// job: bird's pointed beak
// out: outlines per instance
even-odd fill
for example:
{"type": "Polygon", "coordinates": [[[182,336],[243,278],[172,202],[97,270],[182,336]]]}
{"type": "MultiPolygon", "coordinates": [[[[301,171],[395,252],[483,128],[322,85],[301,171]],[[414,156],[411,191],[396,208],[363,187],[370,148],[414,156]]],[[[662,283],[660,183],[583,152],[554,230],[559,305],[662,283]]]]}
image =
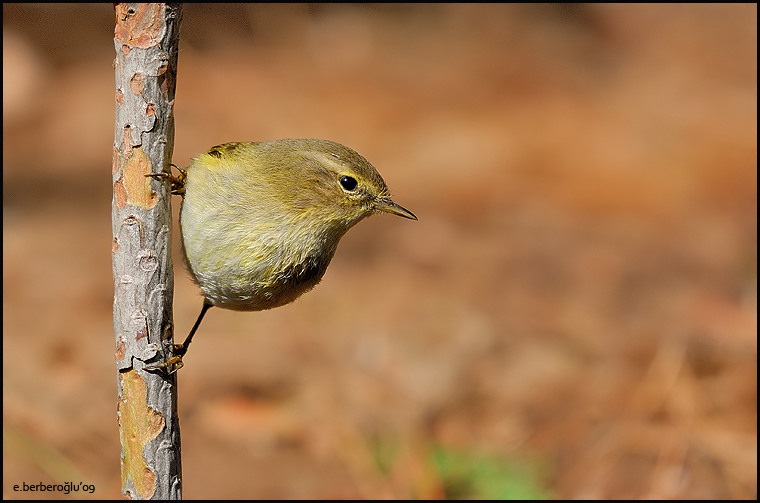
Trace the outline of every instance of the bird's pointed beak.
{"type": "Polygon", "coordinates": [[[414,220],[418,220],[418,218],[410,211],[392,201],[389,197],[381,197],[376,200],[375,207],[377,211],[379,211],[394,214],[406,218],[414,220]]]}

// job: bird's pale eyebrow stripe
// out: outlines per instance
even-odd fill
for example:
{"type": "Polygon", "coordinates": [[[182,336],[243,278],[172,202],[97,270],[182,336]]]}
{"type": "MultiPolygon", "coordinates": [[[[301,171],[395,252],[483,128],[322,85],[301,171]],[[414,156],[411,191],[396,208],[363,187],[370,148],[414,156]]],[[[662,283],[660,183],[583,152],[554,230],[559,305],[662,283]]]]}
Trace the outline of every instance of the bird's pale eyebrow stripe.
{"type": "Polygon", "coordinates": [[[334,159],[329,159],[327,156],[328,154],[310,151],[305,151],[307,152],[303,152],[304,157],[310,158],[318,162],[325,162],[330,165],[335,169],[340,169],[344,168],[344,162],[338,154],[329,152],[329,156],[334,159]]]}

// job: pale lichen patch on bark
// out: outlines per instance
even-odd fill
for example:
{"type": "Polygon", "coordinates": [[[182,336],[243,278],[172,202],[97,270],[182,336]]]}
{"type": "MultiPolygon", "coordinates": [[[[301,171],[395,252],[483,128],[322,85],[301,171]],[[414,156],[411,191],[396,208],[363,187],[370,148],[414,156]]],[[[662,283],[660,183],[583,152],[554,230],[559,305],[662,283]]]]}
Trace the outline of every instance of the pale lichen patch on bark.
{"type": "Polygon", "coordinates": [[[156,491],[156,474],[147,464],[143,451],[150,441],[155,439],[163,429],[165,424],[164,417],[147,405],[147,387],[145,382],[136,370],[126,372],[120,373],[120,383],[122,392],[117,411],[120,424],[127,422],[133,426],[129,429],[120,427],[122,450],[122,487],[131,487],[141,499],[150,499],[156,491]],[[124,439],[127,431],[129,435],[124,439]]]}
{"type": "Polygon", "coordinates": [[[144,79],[144,75],[138,72],[134,74],[130,80],[130,88],[134,94],[140,94],[143,92],[145,84],[144,79]]]}
{"type": "Polygon", "coordinates": [[[126,202],[140,207],[146,209],[154,207],[157,201],[157,194],[151,190],[151,179],[145,175],[152,173],[152,165],[150,159],[143,150],[141,146],[133,148],[124,166],[121,180],[126,196],[126,202]]]}

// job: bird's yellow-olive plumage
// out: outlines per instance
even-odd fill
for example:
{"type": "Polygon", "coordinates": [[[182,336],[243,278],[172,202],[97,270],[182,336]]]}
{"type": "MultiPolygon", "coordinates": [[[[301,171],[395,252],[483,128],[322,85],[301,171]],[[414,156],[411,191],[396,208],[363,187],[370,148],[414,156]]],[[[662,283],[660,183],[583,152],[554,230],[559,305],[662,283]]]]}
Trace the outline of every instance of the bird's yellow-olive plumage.
{"type": "Polygon", "coordinates": [[[219,145],[194,159],[187,169],[184,184],[184,196],[180,219],[184,251],[187,263],[208,304],[234,310],[264,310],[284,305],[294,300],[319,282],[333,256],[340,238],[357,222],[376,212],[387,212],[416,220],[412,213],[392,201],[384,180],[366,159],[351,149],[331,141],[312,139],[285,139],[271,142],[242,142],[219,145]]]}

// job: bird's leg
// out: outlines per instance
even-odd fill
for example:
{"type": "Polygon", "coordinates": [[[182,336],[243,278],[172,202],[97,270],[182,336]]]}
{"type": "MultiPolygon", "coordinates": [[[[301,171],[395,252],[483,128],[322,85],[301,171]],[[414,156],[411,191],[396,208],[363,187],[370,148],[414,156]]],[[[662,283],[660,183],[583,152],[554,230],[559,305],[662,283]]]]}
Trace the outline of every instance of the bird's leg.
{"type": "Polygon", "coordinates": [[[144,367],[145,370],[154,370],[162,368],[171,368],[170,373],[173,373],[182,368],[184,364],[182,360],[183,356],[187,353],[190,344],[195,333],[199,327],[208,309],[214,305],[207,300],[205,300],[200,313],[195,323],[190,332],[182,344],[174,344],[174,355],[167,360],[161,363],[144,367]]]}
{"type": "Polygon", "coordinates": [[[158,180],[168,180],[170,183],[170,190],[172,195],[184,195],[185,191],[185,183],[187,176],[187,172],[174,164],[170,164],[180,172],[176,177],[169,173],[162,172],[146,174],[145,177],[151,177],[158,180]]]}

